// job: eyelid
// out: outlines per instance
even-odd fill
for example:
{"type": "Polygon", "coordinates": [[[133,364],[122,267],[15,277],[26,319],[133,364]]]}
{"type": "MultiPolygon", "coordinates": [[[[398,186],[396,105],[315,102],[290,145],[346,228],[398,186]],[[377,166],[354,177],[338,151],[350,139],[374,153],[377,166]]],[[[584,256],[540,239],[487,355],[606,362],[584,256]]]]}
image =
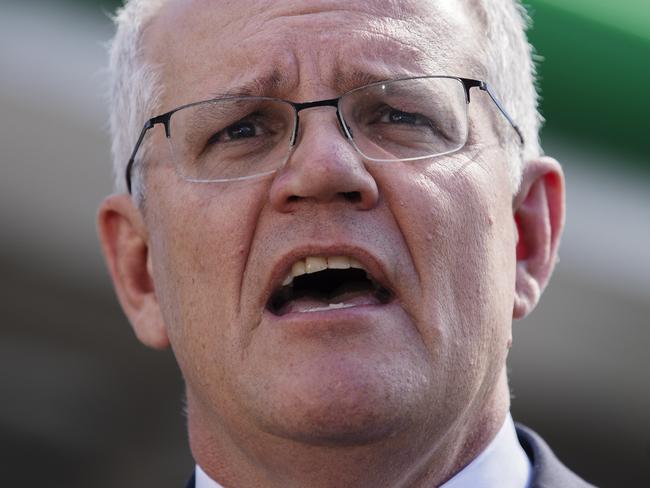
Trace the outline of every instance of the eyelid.
{"type": "Polygon", "coordinates": [[[412,112],[400,109],[395,108],[387,105],[384,105],[379,112],[380,112],[378,119],[381,120],[386,116],[390,116],[390,112],[393,111],[399,112],[403,114],[410,115],[414,116],[416,120],[416,125],[432,125],[433,121],[426,116],[420,113],[416,112],[412,112]]]}
{"type": "Polygon", "coordinates": [[[228,129],[239,124],[249,122],[255,127],[256,131],[256,136],[259,129],[262,134],[266,132],[262,125],[255,122],[253,114],[249,114],[227,126],[218,132],[212,135],[208,140],[206,144],[209,145],[213,144],[216,142],[230,142],[238,139],[229,139],[225,141],[218,141],[212,140],[217,136],[224,134],[227,134],[228,129]]]}

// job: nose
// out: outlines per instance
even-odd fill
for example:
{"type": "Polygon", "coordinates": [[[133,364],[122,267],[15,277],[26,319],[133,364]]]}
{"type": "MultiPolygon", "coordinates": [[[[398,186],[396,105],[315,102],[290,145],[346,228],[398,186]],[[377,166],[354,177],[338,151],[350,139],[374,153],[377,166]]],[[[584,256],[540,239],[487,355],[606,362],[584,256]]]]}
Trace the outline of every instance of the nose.
{"type": "Polygon", "coordinates": [[[318,108],[302,114],[298,138],[288,161],[273,181],[270,191],[270,200],[273,207],[280,212],[290,212],[305,204],[340,202],[345,202],[360,210],[368,210],[376,206],[378,199],[378,188],[375,179],[367,170],[360,155],[346,139],[339,129],[334,111],[327,108],[318,108]]]}

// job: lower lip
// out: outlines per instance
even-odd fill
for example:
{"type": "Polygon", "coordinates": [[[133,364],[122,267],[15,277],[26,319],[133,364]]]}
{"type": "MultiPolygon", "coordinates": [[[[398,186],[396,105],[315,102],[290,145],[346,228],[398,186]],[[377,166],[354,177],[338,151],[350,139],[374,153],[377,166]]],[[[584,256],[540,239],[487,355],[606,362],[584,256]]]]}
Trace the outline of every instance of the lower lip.
{"type": "Polygon", "coordinates": [[[370,304],[306,312],[291,312],[280,316],[274,314],[268,310],[264,310],[263,321],[274,327],[281,327],[286,330],[293,329],[304,332],[313,333],[332,331],[338,330],[350,332],[354,330],[360,330],[377,326],[379,321],[393,315],[397,315],[402,307],[394,300],[385,304],[370,304]]]}

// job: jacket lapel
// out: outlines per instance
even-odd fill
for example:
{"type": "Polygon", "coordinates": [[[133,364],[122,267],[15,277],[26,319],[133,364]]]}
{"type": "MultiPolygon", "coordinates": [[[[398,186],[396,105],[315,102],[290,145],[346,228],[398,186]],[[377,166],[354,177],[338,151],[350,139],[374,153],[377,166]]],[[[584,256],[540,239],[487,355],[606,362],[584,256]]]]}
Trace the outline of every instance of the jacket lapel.
{"type": "Polygon", "coordinates": [[[533,431],[520,424],[516,424],[517,435],[520,443],[528,456],[532,464],[532,476],[530,488],[595,488],[594,486],[581,479],[562,464],[553,453],[551,449],[541,437],[533,431]]]}

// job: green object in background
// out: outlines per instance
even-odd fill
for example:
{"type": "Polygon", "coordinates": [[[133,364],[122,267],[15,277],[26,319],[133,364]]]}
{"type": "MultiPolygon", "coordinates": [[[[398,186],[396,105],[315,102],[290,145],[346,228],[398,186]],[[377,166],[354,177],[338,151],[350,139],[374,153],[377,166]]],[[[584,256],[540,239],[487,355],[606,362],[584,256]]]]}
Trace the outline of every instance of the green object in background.
{"type": "MultiPolygon", "coordinates": [[[[621,155],[621,160],[642,161],[636,165],[650,172],[650,138],[648,134],[650,127],[650,0],[630,0],[615,2],[600,0],[530,0],[530,11],[535,24],[530,33],[530,39],[543,59],[539,67],[540,83],[542,90],[542,111],[549,119],[543,133],[552,136],[560,136],[578,144],[589,144],[614,150],[621,155]]],[[[620,161],[611,161],[615,166],[620,161]]]]}
{"type": "Polygon", "coordinates": [[[533,5],[542,5],[555,8],[578,16],[601,25],[606,28],[637,36],[643,41],[650,42],[650,3],[646,0],[628,0],[616,2],[597,0],[532,0],[533,5]]]}

